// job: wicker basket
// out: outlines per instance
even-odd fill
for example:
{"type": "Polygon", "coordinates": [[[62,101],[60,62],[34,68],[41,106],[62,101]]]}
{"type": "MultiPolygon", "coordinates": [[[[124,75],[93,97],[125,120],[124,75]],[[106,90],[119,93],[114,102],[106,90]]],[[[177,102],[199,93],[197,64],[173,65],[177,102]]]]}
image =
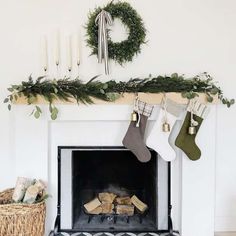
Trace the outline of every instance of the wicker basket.
{"type": "Polygon", "coordinates": [[[46,207],[44,201],[36,204],[23,204],[13,203],[11,199],[12,199],[13,189],[8,189],[0,193],[0,236],[44,236],[45,223],[46,207]]]}

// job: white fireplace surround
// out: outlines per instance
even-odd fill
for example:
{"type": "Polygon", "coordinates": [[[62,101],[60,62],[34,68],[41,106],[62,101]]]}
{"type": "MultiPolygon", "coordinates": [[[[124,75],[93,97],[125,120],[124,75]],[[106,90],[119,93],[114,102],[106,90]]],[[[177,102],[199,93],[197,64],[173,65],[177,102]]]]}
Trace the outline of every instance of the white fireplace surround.
{"type": "MultiPolygon", "coordinates": [[[[26,105],[17,105],[13,107],[14,111],[11,116],[12,122],[12,136],[14,136],[14,154],[16,166],[16,176],[26,176],[43,179],[47,181],[49,186],[48,190],[52,197],[48,202],[47,207],[46,234],[53,228],[57,210],[57,146],[121,146],[123,138],[129,124],[130,114],[132,107],[128,105],[91,105],[87,106],[83,105],[79,106],[75,105],[59,105],[60,114],[56,121],[51,121],[47,106],[43,106],[43,115],[38,121],[29,115],[32,108],[26,105]]],[[[215,139],[216,135],[215,133],[217,106],[212,104],[211,110],[207,118],[203,123],[197,137],[197,141],[202,151],[202,155],[200,160],[195,162],[191,161],[180,151],[177,158],[172,164],[172,199],[173,209],[172,213],[174,226],[175,229],[180,230],[182,236],[214,236],[214,230],[215,181],[215,150],[216,144],[215,139]]],[[[159,106],[156,106],[147,126],[147,130],[150,129],[158,114],[159,106]]]]}

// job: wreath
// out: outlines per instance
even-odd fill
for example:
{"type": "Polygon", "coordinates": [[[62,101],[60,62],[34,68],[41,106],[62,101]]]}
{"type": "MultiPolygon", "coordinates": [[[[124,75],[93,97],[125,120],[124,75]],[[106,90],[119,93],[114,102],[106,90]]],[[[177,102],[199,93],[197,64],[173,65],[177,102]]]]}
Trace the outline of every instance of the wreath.
{"type": "Polygon", "coordinates": [[[142,19],[135,9],[134,10],[129,3],[125,2],[121,2],[115,3],[111,2],[103,8],[99,7],[89,14],[88,21],[86,26],[87,36],[87,44],[92,50],[92,55],[98,55],[98,27],[95,22],[97,15],[103,10],[104,10],[110,13],[113,19],[116,18],[120,19],[123,24],[127,27],[129,34],[126,40],[119,42],[112,42],[111,38],[108,31],[108,50],[109,58],[112,59],[122,65],[127,62],[132,61],[133,57],[138,54],[141,50],[141,45],[145,43],[146,31],[144,24],[142,19]]]}

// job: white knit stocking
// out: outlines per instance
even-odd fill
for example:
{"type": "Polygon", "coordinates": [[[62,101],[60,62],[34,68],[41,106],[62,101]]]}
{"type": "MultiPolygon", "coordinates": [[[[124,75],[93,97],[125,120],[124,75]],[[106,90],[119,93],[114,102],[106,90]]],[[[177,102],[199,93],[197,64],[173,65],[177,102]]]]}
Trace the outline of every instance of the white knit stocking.
{"type": "MultiPolygon", "coordinates": [[[[170,146],[169,141],[168,142],[170,132],[163,132],[162,127],[162,126],[164,122],[163,118],[165,114],[163,113],[165,113],[163,109],[162,108],[157,119],[151,132],[148,136],[146,142],[147,146],[153,149],[166,161],[171,161],[175,159],[176,155],[174,149],[170,146]]],[[[173,127],[177,118],[177,117],[169,113],[167,113],[168,119],[168,123],[171,129],[173,127]]]]}
{"type": "Polygon", "coordinates": [[[165,99],[167,100],[164,100],[164,104],[161,109],[158,117],[156,121],[152,130],[148,136],[146,142],[147,146],[153,149],[166,161],[173,161],[176,157],[176,148],[169,143],[170,133],[171,135],[172,130],[175,125],[176,121],[183,110],[183,107],[182,107],[176,103],[169,99],[165,99]],[[164,122],[167,122],[170,126],[170,131],[168,132],[164,132],[162,127],[164,122]]]}

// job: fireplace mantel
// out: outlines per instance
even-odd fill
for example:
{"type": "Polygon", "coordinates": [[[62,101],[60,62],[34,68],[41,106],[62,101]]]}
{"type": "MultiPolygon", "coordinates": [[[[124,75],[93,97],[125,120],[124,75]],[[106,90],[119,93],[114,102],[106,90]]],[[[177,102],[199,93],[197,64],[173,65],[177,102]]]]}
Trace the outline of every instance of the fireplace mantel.
{"type": "MultiPolygon", "coordinates": [[[[53,198],[48,200],[47,217],[47,221],[46,228],[48,233],[53,228],[57,206],[57,146],[122,146],[122,141],[130,121],[130,113],[132,110],[132,102],[134,95],[130,93],[130,104],[122,104],[118,105],[111,103],[110,105],[102,104],[87,106],[82,105],[78,107],[76,104],[58,104],[59,114],[57,121],[51,121],[47,105],[42,105],[43,114],[38,120],[29,115],[33,108],[24,103],[14,105],[11,113],[12,125],[12,135],[14,139],[12,156],[14,156],[15,164],[14,165],[16,176],[27,176],[47,180],[49,185],[49,191],[53,198]]],[[[214,236],[215,176],[215,128],[217,116],[217,105],[210,105],[211,110],[206,120],[204,121],[197,137],[197,141],[202,151],[202,156],[200,160],[196,162],[190,161],[181,151],[178,155],[178,158],[172,164],[172,176],[173,184],[172,188],[173,220],[175,229],[180,230],[182,236],[214,236]]],[[[148,127],[150,129],[159,112],[160,106],[157,104],[149,120],[148,127]]],[[[161,100],[162,96],[161,94],[151,94],[150,100],[155,95],[161,100]]],[[[180,98],[182,94],[178,94],[180,98]]],[[[172,96],[171,98],[176,101],[172,96]]]]}
{"type": "MultiPolygon", "coordinates": [[[[123,93],[120,98],[113,102],[110,102],[93,98],[92,99],[94,103],[94,104],[103,105],[128,105],[133,104],[134,99],[136,95],[133,93],[123,93]]],[[[139,98],[144,101],[150,104],[157,104],[155,105],[161,104],[162,99],[163,97],[163,93],[138,93],[139,98]]],[[[182,97],[181,93],[169,92],[170,93],[166,93],[166,96],[176,102],[180,104],[186,104],[188,103],[188,99],[182,97]]],[[[15,100],[14,104],[19,105],[23,105],[28,104],[27,100],[25,97],[20,97],[16,102],[15,100]]],[[[77,102],[73,99],[72,98],[69,102],[58,100],[57,100],[53,103],[57,104],[77,104],[77,102]]],[[[47,102],[43,97],[39,96],[38,96],[34,104],[48,104],[48,100],[47,102]]],[[[203,103],[207,103],[206,95],[203,93],[199,93],[199,98],[198,96],[199,101],[203,103]]],[[[210,104],[216,104],[220,101],[219,100],[217,96],[214,96],[213,102],[210,104]]]]}

